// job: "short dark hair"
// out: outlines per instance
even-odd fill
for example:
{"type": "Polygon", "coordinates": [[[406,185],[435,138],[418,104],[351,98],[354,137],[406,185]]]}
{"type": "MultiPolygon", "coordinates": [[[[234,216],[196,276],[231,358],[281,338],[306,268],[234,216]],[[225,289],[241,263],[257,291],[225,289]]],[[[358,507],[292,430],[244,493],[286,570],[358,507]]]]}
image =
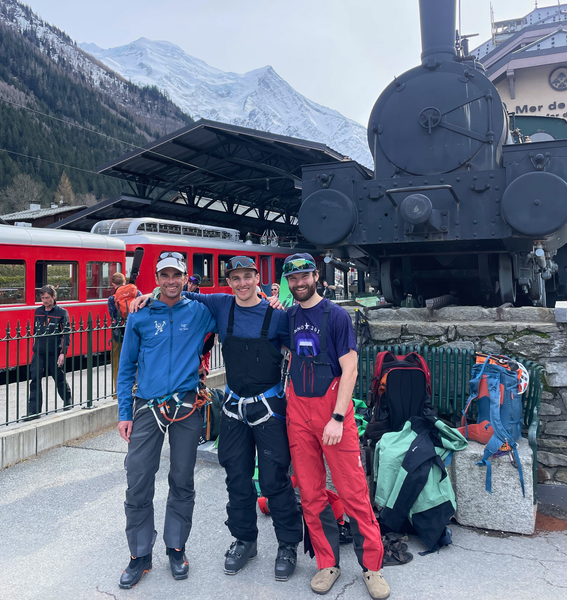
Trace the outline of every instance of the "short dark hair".
{"type": "Polygon", "coordinates": [[[54,300],[57,296],[57,294],[56,290],[53,285],[47,284],[42,287],[39,291],[39,295],[48,294],[54,298],[54,300]]]}

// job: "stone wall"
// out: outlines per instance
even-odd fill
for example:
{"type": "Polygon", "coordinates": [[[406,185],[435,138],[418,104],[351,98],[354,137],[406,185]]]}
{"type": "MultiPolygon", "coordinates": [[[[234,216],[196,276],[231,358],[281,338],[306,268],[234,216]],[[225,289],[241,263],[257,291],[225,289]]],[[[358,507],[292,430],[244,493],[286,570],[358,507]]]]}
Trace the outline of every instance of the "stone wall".
{"type": "MultiPolygon", "coordinates": [[[[430,312],[426,309],[388,309],[370,310],[361,307],[369,321],[372,340],[378,344],[427,344],[440,347],[449,347],[516,356],[538,361],[547,371],[544,382],[544,391],[539,415],[541,420],[540,435],[538,441],[538,479],[540,483],[567,483],[567,324],[556,322],[556,311],[550,309],[526,307],[518,308],[447,307],[430,312]]],[[[341,303],[354,318],[355,301],[341,303]]],[[[562,316],[557,308],[557,319],[561,321],[562,316]]]]}

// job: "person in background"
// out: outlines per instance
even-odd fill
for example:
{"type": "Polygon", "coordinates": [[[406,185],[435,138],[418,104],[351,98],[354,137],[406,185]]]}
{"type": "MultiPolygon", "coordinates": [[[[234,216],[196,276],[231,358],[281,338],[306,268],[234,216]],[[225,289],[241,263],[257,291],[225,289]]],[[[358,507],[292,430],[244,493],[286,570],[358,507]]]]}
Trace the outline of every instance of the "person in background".
{"type": "Polygon", "coordinates": [[[334,286],[329,286],[327,281],[325,279],[323,282],[323,295],[322,293],[323,298],[325,298],[329,300],[335,300],[336,296],[334,286]]]}
{"type": "Polygon", "coordinates": [[[116,395],[118,371],[121,351],[123,341],[124,327],[118,325],[128,316],[127,309],[130,301],[141,294],[133,284],[129,284],[127,289],[125,288],[126,284],[126,279],[123,273],[117,272],[111,276],[111,286],[113,293],[108,299],[107,304],[109,313],[111,318],[112,332],[112,364],[113,394],[116,395]],[[120,295],[118,300],[116,295],[120,288],[124,288],[125,293],[120,295]]]}
{"type": "Polygon", "coordinates": [[[273,283],[271,286],[271,296],[279,297],[280,288],[280,285],[277,283],[273,283]]]}
{"type": "Polygon", "coordinates": [[[34,338],[30,368],[30,388],[28,400],[28,408],[26,420],[38,419],[42,408],[42,377],[51,375],[54,380],[57,391],[63,400],[65,410],[71,409],[73,402],[71,391],[62,368],[70,340],[68,311],[57,305],[57,294],[55,288],[51,285],[45,285],[39,291],[42,305],[35,310],[34,321],[34,336],[41,336],[34,338]],[[59,335],[53,335],[58,331],[59,335]]]}
{"type": "Polygon", "coordinates": [[[380,529],[370,503],[368,486],[361,460],[358,432],[355,422],[352,395],[357,376],[357,351],[352,322],[346,310],[317,294],[316,285],[319,277],[313,257],[305,252],[285,258],[283,269],[291,294],[300,303],[288,310],[290,323],[291,357],[287,390],[287,426],[293,469],[298,482],[304,518],[317,562],[318,570],[311,582],[312,591],[322,595],[329,592],[341,572],[339,565],[339,528],[326,493],[326,461],[334,484],[350,521],[354,547],[368,591],[373,599],[386,599],[391,591],[380,572],[384,553],[380,529]]]}
{"type": "Polygon", "coordinates": [[[201,276],[198,274],[192,274],[188,279],[187,283],[184,287],[183,291],[191,292],[196,293],[200,293],[200,286],[202,282],[201,276]]]}

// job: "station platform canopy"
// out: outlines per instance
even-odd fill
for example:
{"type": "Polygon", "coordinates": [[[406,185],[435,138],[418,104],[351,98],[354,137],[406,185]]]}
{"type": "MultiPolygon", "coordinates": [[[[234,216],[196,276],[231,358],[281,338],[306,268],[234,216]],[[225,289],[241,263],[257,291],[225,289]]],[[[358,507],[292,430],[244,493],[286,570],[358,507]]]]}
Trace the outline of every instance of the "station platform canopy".
{"type": "Polygon", "coordinates": [[[195,123],[170,134],[98,167],[99,173],[123,180],[129,188],[127,193],[103,201],[50,226],[56,228],[88,230],[99,220],[129,217],[152,217],[219,225],[239,229],[243,234],[249,231],[259,234],[271,229],[281,235],[294,235],[298,234],[297,217],[301,202],[301,173],[303,165],[338,162],[350,159],[320,143],[293,138],[207,120],[200,120],[195,123]]]}

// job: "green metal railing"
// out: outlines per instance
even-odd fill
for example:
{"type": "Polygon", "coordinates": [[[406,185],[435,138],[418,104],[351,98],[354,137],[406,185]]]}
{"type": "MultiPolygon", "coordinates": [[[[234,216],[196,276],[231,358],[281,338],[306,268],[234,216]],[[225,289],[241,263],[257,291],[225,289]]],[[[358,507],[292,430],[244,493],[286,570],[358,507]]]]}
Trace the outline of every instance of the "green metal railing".
{"type": "MultiPolygon", "coordinates": [[[[475,351],[456,348],[441,348],[425,345],[365,345],[360,349],[358,357],[358,377],[354,394],[356,398],[364,399],[369,406],[371,404],[374,369],[377,353],[384,351],[389,351],[396,355],[404,355],[415,351],[424,357],[431,371],[432,387],[432,402],[441,417],[456,426],[460,426],[462,414],[469,395],[469,385],[472,367],[475,363],[475,351]]],[[[537,438],[539,434],[539,408],[542,396],[544,368],[534,361],[511,357],[525,366],[530,376],[529,389],[522,395],[523,409],[523,424],[528,434],[528,441],[533,453],[534,503],[537,498],[537,438]]],[[[476,403],[472,402],[470,418],[476,419],[476,403]]]]}
{"type": "MultiPolygon", "coordinates": [[[[93,407],[94,403],[115,398],[113,376],[118,364],[120,345],[112,342],[113,336],[124,331],[123,321],[112,321],[106,316],[93,318],[90,312],[86,320],[81,317],[77,323],[74,319],[66,324],[63,330],[34,333],[33,322],[28,321],[23,328],[18,321],[15,327],[7,324],[4,336],[0,338],[0,425],[8,425],[79,406],[87,409],[93,407]],[[51,347],[57,345],[54,338],[65,339],[65,356],[59,372],[55,367],[57,359],[51,347]],[[41,368],[40,361],[34,358],[34,346],[45,345],[45,352],[41,355],[53,374],[48,376],[48,371],[41,368]],[[57,389],[62,377],[69,387],[63,391],[62,398],[57,389]],[[35,398],[42,396],[41,406],[29,400],[34,385],[35,398]]],[[[224,365],[220,344],[216,343],[211,352],[210,371],[220,368],[224,365]]]]}

